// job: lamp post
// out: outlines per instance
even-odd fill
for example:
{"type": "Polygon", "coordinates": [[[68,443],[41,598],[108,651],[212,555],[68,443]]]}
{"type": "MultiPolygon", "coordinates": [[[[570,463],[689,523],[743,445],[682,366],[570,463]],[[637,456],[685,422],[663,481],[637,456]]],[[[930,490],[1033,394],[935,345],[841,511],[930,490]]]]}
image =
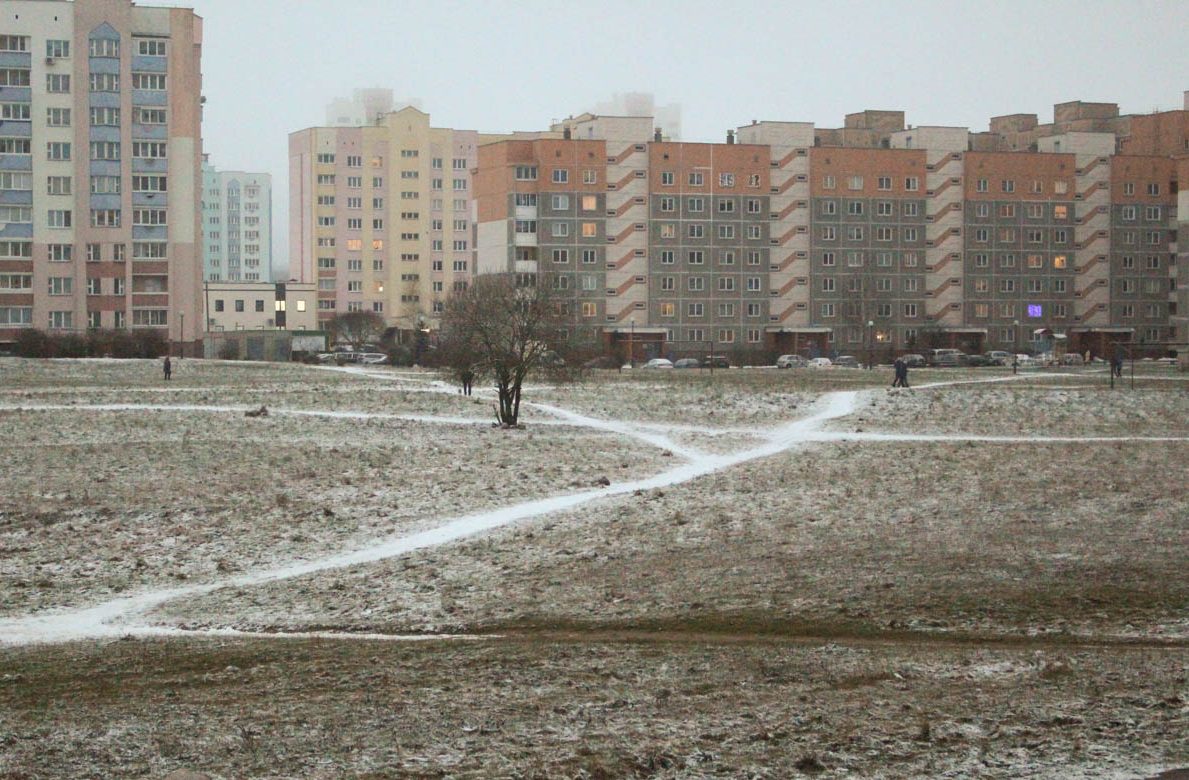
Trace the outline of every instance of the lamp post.
{"type": "Polygon", "coordinates": [[[1019,341],[1019,320],[1013,320],[1013,349],[1012,362],[1013,374],[1017,373],[1018,363],[1019,341]]]}
{"type": "Polygon", "coordinates": [[[866,324],[867,328],[867,337],[866,341],[867,351],[867,369],[871,370],[873,367],[872,363],[873,359],[872,350],[872,331],[874,324],[873,320],[868,320],[866,324]]]}
{"type": "Polygon", "coordinates": [[[635,320],[634,316],[630,318],[629,347],[629,364],[634,370],[635,366],[634,341],[635,320]]]}
{"type": "Polygon", "coordinates": [[[185,348],[184,335],[184,312],[179,312],[179,361],[184,355],[185,348]]]}

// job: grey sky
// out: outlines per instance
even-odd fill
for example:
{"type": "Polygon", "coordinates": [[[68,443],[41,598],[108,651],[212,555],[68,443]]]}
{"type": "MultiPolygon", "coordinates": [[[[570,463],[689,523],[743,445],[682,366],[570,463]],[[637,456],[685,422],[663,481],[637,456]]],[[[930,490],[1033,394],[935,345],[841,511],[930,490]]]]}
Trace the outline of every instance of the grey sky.
{"type": "Polygon", "coordinates": [[[1074,0],[780,2],[737,0],[603,0],[596,2],[389,0],[142,0],[143,4],[191,6],[204,18],[204,145],[217,167],[269,171],[274,177],[274,256],[287,259],[287,134],[325,121],[325,104],[360,87],[389,87],[397,97],[418,97],[435,125],[495,131],[544,129],[550,120],[582,111],[620,91],[653,92],[659,104],[682,104],[682,140],[719,141],[727,129],[757,119],[811,121],[822,127],[840,127],[845,113],[868,109],[903,109],[908,123],[956,125],[985,130],[990,116],[1024,111],[1051,120],[1052,104],[1069,100],[1118,102],[1124,114],[1183,108],[1182,91],[1189,88],[1189,2],[1074,0]]]}

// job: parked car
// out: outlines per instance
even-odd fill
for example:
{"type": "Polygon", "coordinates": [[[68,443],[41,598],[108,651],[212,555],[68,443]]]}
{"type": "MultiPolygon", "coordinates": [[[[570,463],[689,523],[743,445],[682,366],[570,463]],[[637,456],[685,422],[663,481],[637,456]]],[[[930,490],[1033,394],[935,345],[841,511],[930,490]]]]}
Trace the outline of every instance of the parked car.
{"type": "Polygon", "coordinates": [[[670,360],[663,358],[655,358],[648,361],[643,367],[646,369],[671,369],[675,366],[670,360]]]}
{"type": "Polygon", "coordinates": [[[982,367],[995,365],[992,359],[984,354],[963,355],[960,360],[960,363],[970,367],[982,367]]]}
{"type": "Polygon", "coordinates": [[[730,368],[730,363],[727,357],[723,355],[707,355],[701,362],[701,366],[705,368],[730,368]]]}
{"type": "Polygon", "coordinates": [[[938,367],[957,367],[960,363],[960,356],[964,354],[958,349],[943,348],[931,350],[927,353],[926,359],[928,365],[938,367]]]}
{"type": "Polygon", "coordinates": [[[1075,352],[1069,352],[1062,355],[1060,361],[1061,365],[1066,366],[1080,366],[1084,364],[1084,359],[1082,355],[1075,352]]]}
{"type": "Polygon", "coordinates": [[[388,363],[388,355],[384,353],[374,352],[367,352],[363,353],[359,353],[358,362],[362,364],[377,365],[388,363]]]}
{"type": "Polygon", "coordinates": [[[700,364],[698,360],[693,358],[683,358],[674,362],[673,367],[677,369],[695,369],[700,367],[700,364]]]}
{"type": "Polygon", "coordinates": [[[832,362],[829,358],[821,357],[811,359],[808,363],[809,368],[821,369],[832,368],[832,362]]]}
{"type": "Polygon", "coordinates": [[[835,367],[842,368],[853,368],[857,369],[861,367],[861,365],[855,356],[843,355],[834,359],[833,364],[835,367]]]}
{"type": "Polygon", "coordinates": [[[902,355],[901,358],[907,366],[909,368],[922,368],[926,366],[926,360],[922,355],[914,353],[902,355]]]}
{"type": "Polygon", "coordinates": [[[1006,366],[1011,362],[1012,354],[1005,351],[999,350],[993,350],[985,353],[985,357],[991,361],[989,365],[1000,366],[1006,366]]]}
{"type": "Polygon", "coordinates": [[[776,368],[781,369],[800,368],[804,367],[808,364],[808,360],[800,355],[792,354],[780,355],[776,363],[776,368]]]}

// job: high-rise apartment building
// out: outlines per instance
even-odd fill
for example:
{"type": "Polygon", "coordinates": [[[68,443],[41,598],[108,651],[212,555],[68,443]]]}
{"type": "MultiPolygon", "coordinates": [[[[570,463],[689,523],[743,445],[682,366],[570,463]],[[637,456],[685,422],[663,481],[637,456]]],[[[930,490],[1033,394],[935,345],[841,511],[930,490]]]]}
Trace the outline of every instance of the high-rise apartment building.
{"type": "Polygon", "coordinates": [[[169,339],[193,342],[202,327],[199,205],[201,147],[200,62],[202,21],[188,9],[138,6],[127,0],[1,0],[0,5],[0,342],[13,342],[24,327],[73,331],[94,327],[167,329],[169,339]]]}
{"type": "Polygon", "coordinates": [[[430,127],[428,114],[410,107],[384,115],[378,123],[357,127],[310,128],[290,134],[290,279],[318,283],[318,318],[324,322],[343,312],[370,311],[381,313],[390,324],[410,328],[433,322],[451,291],[467,285],[473,273],[472,171],[481,139],[476,131],[430,127]]]}
{"type": "Polygon", "coordinates": [[[272,262],[272,235],[271,174],[216,170],[204,157],[203,165],[202,214],[204,277],[207,281],[252,282],[269,282],[273,281],[272,262]]]}
{"type": "Polygon", "coordinates": [[[754,122],[729,133],[726,144],[664,142],[647,119],[585,115],[559,123],[565,138],[503,140],[480,146],[476,176],[478,272],[535,273],[565,297],[574,327],[600,333],[607,342],[634,340],[655,351],[702,350],[849,352],[952,346],[971,350],[1017,349],[1051,334],[1064,335],[1071,349],[1107,354],[1113,341],[1143,342],[1158,352],[1174,343],[1178,308],[1176,281],[1178,171],[1189,152],[1189,110],[1121,118],[1115,105],[1075,103],[1057,105],[1053,124],[1040,126],[1032,114],[995,118],[988,134],[951,127],[906,127],[902,111],[867,111],[847,116],[843,129],[819,129],[806,122],[754,122]]]}

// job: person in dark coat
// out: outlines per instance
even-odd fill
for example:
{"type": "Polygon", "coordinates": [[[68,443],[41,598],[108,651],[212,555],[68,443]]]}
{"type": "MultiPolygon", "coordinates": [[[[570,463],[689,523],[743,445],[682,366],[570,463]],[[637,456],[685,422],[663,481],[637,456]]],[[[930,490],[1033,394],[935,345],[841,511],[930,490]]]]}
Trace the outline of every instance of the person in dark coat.
{"type": "Polygon", "coordinates": [[[909,388],[907,379],[908,373],[908,367],[907,363],[902,357],[898,357],[894,362],[894,376],[893,387],[909,388]]]}
{"type": "Polygon", "coordinates": [[[166,356],[163,364],[164,380],[171,380],[172,368],[170,356],[166,356]]]}
{"type": "Polygon", "coordinates": [[[460,377],[462,385],[462,391],[464,395],[468,396],[472,395],[472,385],[474,377],[474,373],[472,369],[468,367],[461,372],[460,377]]]}

